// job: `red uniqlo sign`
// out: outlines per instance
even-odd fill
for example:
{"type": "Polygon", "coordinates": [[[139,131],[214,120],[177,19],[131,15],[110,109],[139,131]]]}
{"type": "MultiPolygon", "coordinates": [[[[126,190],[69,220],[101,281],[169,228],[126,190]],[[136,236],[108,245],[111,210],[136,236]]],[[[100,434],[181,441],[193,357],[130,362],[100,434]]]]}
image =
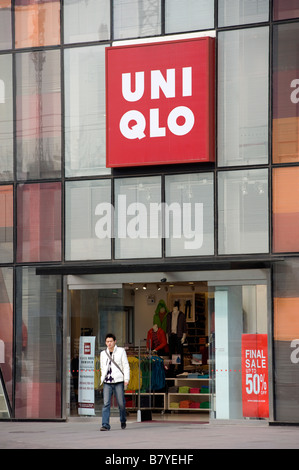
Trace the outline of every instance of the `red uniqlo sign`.
{"type": "Polygon", "coordinates": [[[214,71],[215,65],[214,38],[206,38],[106,48],[107,155],[107,167],[118,167],[191,162],[205,162],[214,161],[214,71]]]}

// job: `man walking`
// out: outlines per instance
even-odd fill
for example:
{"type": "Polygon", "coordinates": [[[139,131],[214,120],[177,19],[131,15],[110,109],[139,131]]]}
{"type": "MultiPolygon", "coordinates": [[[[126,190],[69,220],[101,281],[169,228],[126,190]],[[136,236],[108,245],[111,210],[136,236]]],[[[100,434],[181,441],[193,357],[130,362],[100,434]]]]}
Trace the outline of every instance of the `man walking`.
{"type": "Polygon", "coordinates": [[[101,431],[106,431],[110,430],[110,408],[111,398],[114,393],[118,404],[120,415],[121,428],[126,429],[126,414],[124,389],[128,385],[130,377],[130,369],[125,349],[117,346],[116,343],[116,338],[114,334],[110,333],[106,335],[105,341],[107,349],[101,352],[100,358],[101,378],[101,385],[103,382],[103,397],[102,420],[102,424],[101,431]]]}

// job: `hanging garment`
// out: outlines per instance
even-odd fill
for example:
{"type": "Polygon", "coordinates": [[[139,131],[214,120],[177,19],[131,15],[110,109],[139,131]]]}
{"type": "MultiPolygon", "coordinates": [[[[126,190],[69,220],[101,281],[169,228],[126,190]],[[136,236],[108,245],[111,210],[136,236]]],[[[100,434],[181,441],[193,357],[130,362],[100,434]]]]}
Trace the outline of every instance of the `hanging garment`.
{"type": "Polygon", "coordinates": [[[128,356],[128,360],[130,368],[130,380],[127,389],[130,390],[135,391],[139,389],[139,374],[140,376],[140,386],[142,386],[142,375],[139,369],[139,359],[135,357],[131,356],[128,356]]]}

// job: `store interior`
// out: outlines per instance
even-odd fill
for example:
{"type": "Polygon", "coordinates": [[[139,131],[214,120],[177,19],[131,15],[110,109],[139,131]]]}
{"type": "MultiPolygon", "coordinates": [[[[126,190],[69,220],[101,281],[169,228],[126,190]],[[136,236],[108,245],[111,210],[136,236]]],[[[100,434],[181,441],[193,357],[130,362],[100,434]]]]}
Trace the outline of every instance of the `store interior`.
{"type": "MultiPolygon", "coordinates": [[[[165,277],[158,283],[128,283],[112,286],[107,289],[85,288],[70,290],[69,295],[71,338],[70,410],[70,414],[75,417],[78,413],[78,393],[79,343],[80,336],[95,336],[95,415],[100,417],[102,400],[99,369],[99,354],[105,347],[105,334],[112,331],[116,336],[118,345],[126,348],[131,370],[131,377],[126,394],[126,404],[128,419],[148,419],[202,421],[209,421],[210,400],[209,379],[208,311],[211,306],[206,282],[183,282],[169,283],[165,277]]],[[[119,411],[115,405],[115,415],[119,411]]]]}

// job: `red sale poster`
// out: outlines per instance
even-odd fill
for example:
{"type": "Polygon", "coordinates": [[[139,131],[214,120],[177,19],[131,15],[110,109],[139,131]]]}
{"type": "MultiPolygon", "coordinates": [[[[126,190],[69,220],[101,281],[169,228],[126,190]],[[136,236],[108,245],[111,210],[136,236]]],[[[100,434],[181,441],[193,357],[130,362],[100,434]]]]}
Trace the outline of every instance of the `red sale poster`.
{"type": "Polygon", "coordinates": [[[268,357],[267,334],[242,334],[242,393],[243,415],[244,417],[269,418],[269,397],[268,366],[268,357]]]}

